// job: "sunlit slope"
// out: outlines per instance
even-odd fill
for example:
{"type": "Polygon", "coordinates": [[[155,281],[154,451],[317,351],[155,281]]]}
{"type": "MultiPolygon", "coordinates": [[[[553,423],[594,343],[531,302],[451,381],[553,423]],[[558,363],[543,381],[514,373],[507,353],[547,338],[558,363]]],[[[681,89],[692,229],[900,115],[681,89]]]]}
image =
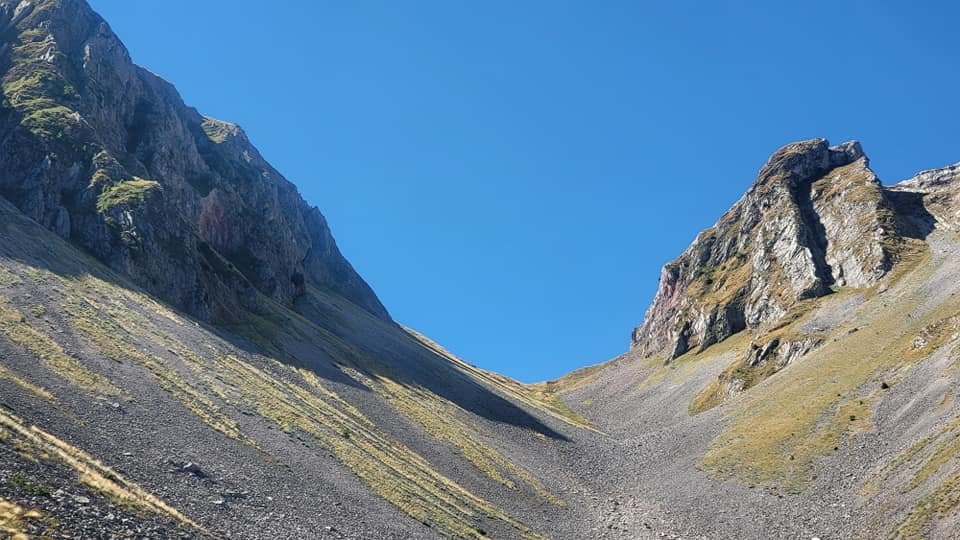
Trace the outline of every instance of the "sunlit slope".
{"type": "MultiPolygon", "coordinates": [[[[554,383],[562,398],[601,428],[627,438],[667,430],[674,439],[691,441],[683,455],[689,454],[697,469],[682,472],[694,479],[701,498],[715,491],[732,490],[751,501],[757,488],[776,496],[770,507],[785,513],[775,522],[788,523],[795,504],[816,508],[826,493],[843,501],[849,525],[863,538],[953,538],[960,521],[960,407],[955,396],[960,380],[960,360],[956,351],[960,330],[960,237],[945,224],[921,242],[914,242],[888,277],[871,288],[852,288],[799,303],[780,324],[761,332],[744,331],[699,353],[688,353],[667,362],[661,357],[642,358],[636,353],[554,383]],[[781,354],[764,357],[760,350],[775,340],[781,354]]],[[[643,481],[626,489],[643,490],[643,481]]]]}
{"type": "Polygon", "coordinates": [[[958,450],[956,426],[960,415],[953,393],[960,381],[955,351],[960,323],[960,269],[954,261],[960,245],[954,232],[939,232],[931,237],[931,253],[921,254],[916,266],[889,287],[820,301],[808,320],[831,317],[838,304],[848,304],[847,316],[824,331],[822,344],[730,403],[724,414],[727,424],[710,446],[702,461],[704,469],[719,477],[733,477],[786,492],[801,493],[819,476],[835,474],[824,458],[839,452],[862,484],[862,504],[872,523],[864,533],[919,538],[954,529],[960,506],[956,458],[958,450]]]}
{"type": "MultiPolygon", "coordinates": [[[[160,508],[209,528],[232,527],[236,536],[258,536],[258,530],[249,528],[260,505],[303,508],[304,500],[285,502],[284,489],[298,489],[300,498],[328,498],[316,507],[318,521],[357,524],[357,534],[526,537],[538,537],[535,528],[464,486],[464,482],[510,500],[513,508],[565,505],[532,471],[523,469],[494,447],[484,425],[502,423],[544,439],[564,438],[528,412],[493,391],[470,370],[431,349],[394,324],[379,319],[339,297],[313,288],[297,313],[265,300],[265,312],[243,314],[243,322],[224,331],[198,324],[154,300],[0,200],[0,388],[8,409],[54,433],[62,429],[77,446],[108,463],[111,456],[137,455],[134,476],[171,494],[160,508]],[[169,473],[180,462],[198,462],[210,479],[234,467],[248,475],[250,485],[228,489],[245,495],[224,497],[224,485],[189,486],[195,474],[169,473]],[[232,525],[225,525],[218,512],[230,505],[232,525]],[[392,510],[364,494],[368,490],[391,504],[392,510]]],[[[544,416],[563,416],[546,407],[544,416]]]]}

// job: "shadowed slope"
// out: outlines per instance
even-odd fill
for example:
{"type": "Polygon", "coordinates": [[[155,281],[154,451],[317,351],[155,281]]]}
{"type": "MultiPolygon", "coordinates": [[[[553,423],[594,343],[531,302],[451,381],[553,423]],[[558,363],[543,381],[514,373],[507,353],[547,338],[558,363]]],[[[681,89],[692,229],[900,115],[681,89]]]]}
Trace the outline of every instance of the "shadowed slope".
{"type": "MultiPolygon", "coordinates": [[[[451,361],[434,353],[395,325],[384,322],[343,299],[328,295],[313,298],[340,315],[328,330],[279,304],[263,301],[275,311],[245,319],[256,321],[246,328],[263,346],[203,327],[154,300],[0,201],[0,270],[3,308],[0,341],[4,356],[0,387],[16,389],[6,403],[30,417],[55,418],[50,425],[70,434],[95,455],[117,455],[120,440],[138,456],[159,448],[165,455],[138,464],[138,477],[165,484],[163,469],[172,461],[198,461],[213,484],[193,494],[175,489],[175,503],[247,490],[260,501],[280,487],[264,475],[279,475],[303,496],[313,493],[331,493],[372,515],[390,515],[359,494],[367,488],[442,535],[469,537],[499,531],[500,536],[537,536],[528,526],[462,486],[451,474],[501,498],[521,497],[520,508],[537,500],[558,507],[564,504],[540,480],[494,448],[481,418],[505,422],[566,440],[527,412],[497,395],[451,361]],[[102,437],[138,431],[134,426],[152,426],[153,436],[108,441],[102,437]],[[234,467],[250,476],[249,484],[233,488],[223,472],[234,467]],[[353,472],[362,484],[330,474],[341,466],[353,472]],[[291,470],[313,472],[294,482],[289,476],[291,470]],[[420,453],[447,456],[437,465],[420,453]],[[170,421],[190,428],[165,429],[160,426],[170,421]]],[[[188,517],[210,528],[228,527],[240,536],[250,535],[243,522],[259,512],[238,499],[229,525],[207,509],[188,517]]],[[[411,521],[392,524],[377,519],[366,525],[369,534],[407,536],[411,521]]],[[[317,510],[316,519],[349,521],[338,506],[317,510]]]]}

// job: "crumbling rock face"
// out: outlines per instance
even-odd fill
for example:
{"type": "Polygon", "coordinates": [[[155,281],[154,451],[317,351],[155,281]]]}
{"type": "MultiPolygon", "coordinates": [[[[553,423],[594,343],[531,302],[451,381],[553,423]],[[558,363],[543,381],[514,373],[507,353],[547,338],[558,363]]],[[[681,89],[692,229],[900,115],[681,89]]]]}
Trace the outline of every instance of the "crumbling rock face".
{"type": "Polygon", "coordinates": [[[746,194],[712,227],[701,233],[679,258],[663,267],[659,289],[642,325],[633,331],[632,348],[647,356],[663,354],[668,360],[694,349],[702,349],[744,329],[756,329],[777,322],[799,301],[828,294],[836,287],[871,287],[890,270],[899,236],[895,206],[871,169],[858,142],[848,142],[831,148],[825,139],[815,139],[786,145],[771,156],[746,194]]]}
{"type": "Polygon", "coordinates": [[[126,49],[104,21],[81,0],[35,1],[0,0],[0,72],[4,96],[0,112],[0,193],[41,225],[76,243],[155,294],[203,319],[230,321],[239,307],[255,308],[260,294],[289,305],[312,284],[348,299],[381,319],[390,318],[374,294],[340,253],[322,214],[304,202],[295,188],[262,158],[237,126],[205,117],[185,105],[172,85],[132,63],[126,49]]]}

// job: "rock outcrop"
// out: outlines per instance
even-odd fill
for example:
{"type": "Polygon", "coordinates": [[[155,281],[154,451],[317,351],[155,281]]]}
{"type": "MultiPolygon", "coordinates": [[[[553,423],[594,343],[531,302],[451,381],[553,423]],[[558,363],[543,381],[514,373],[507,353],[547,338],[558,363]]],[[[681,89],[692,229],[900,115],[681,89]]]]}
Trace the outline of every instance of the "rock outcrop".
{"type": "Polygon", "coordinates": [[[0,193],[38,223],[81,246],[152,293],[205,320],[231,321],[240,308],[255,309],[264,296],[290,306],[311,285],[338,294],[382,319],[390,320],[387,312],[370,289],[340,253],[322,214],[302,200],[295,187],[263,159],[238,126],[209,118],[186,106],[172,85],[132,63],[125,47],[102,19],[80,0],[0,0],[0,74],[4,96],[0,113],[0,193]]]}
{"type": "Polygon", "coordinates": [[[914,199],[914,203],[909,205],[913,210],[911,215],[920,228],[931,228],[933,221],[939,221],[941,225],[956,228],[960,225],[960,162],[946,167],[922,171],[911,178],[895,185],[890,188],[892,196],[908,200],[914,199]],[[915,199],[919,197],[925,199],[923,206],[915,199]]]}
{"type": "Polygon", "coordinates": [[[828,294],[836,287],[868,287],[878,282],[889,271],[896,257],[900,235],[896,207],[872,170],[858,142],[848,142],[831,148],[825,139],[814,139],[785,146],[773,154],[761,170],[751,189],[712,227],[701,233],[680,257],[663,267],[658,291],[642,325],[633,331],[632,348],[647,356],[662,354],[669,360],[693,349],[702,349],[744,329],[756,329],[779,321],[799,301],[828,294]]]}

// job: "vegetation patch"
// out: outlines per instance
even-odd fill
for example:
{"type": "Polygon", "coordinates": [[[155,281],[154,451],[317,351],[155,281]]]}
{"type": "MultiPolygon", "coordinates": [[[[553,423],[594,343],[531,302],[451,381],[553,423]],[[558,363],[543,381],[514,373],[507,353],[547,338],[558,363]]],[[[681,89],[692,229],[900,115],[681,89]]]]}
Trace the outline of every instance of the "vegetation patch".
{"type": "MultiPolygon", "coordinates": [[[[22,446],[32,449],[33,454],[61,462],[76,471],[80,482],[106,497],[119,506],[138,508],[174,518],[181,523],[195,529],[200,529],[197,525],[156,497],[135,484],[128,481],[116,472],[79,449],[34,426],[28,426],[20,419],[0,409],[0,427],[7,433],[8,443],[12,440],[22,446]]],[[[0,506],[0,525],[4,511],[17,515],[12,509],[0,506]]]]}
{"type": "Polygon", "coordinates": [[[38,108],[23,118],[21,124],[36,135],[48,140],[57,139],[62,139],[68,136],[70,128],[78,123],[80,117],[76,112],[65,106],[58,105],[50,108],[38,108]]]}
{"type": "Polygon", "coordinates": [[[222,144],[226,139],[238,129],[232,124],[209,117],[204,117],[201,126],[207,137],[213,142],[217,144],[222,144]]]}
{"type": "Polygon", "coordinates": [[[97,202],[97,211],[102,214],[119,205],[137,205],[142,204],[149,194],[161,188],[158,182],[135,177],[135,178],[114,184],[104,189],[98,197],[97,202]]]}
{"type": "Polygon", "coordinates": [[[26,114],[58,106],[64,99],[77,99],[78,95],[73,87],[67,83],[59,73],[44,64],[37,64],[17,71],[23,75],[18,78],[8,78],[3,85],[4,96],[13,107],[26,114]]]}
{"type": "Polygon", "coordinates": [[[11,382],[22,389],[46,401],[54,401],[54,396],[44,389],[31,383],[0,364],[0,380],[6,380],[11,382]]]}
{"type": "Polygon", "coordinates": [[[77,282],[65,281],[72,293],[62,305],[68,322],[77,333],[89,341],[105,356],[119,362],[129,361],[144,367],[155,381],[212,428],[233,439],[245,440],[236,422],[224,413],[217,404],[188,382],[178,370],[162,358],[143,351],[134,341],[161,334],[154,325],[134,308],[122,301],[133,299],[135,305],[152,305],[157,304],[138,293],[129,293],[90,276],[84,276],[77,282]],[[134,336],[125,328],[138,328],[140,332],[134,336]]]}
{"type": "Polygon", "coordinates": [[[0,268],[0,287],[4,288],[13,286],[23,283],[19,276],[3,268],[0,268]]]}
{"type": "Polygon", "coordinates": [[[13,502],[0,498],[0,532],[4,538],[11,540],[30,540],[30,536],[27,533],[27,523],[31,521],[43,519],[43,515],[39,510],[33,509],[26,509],[13,502]]]}
{"type": "Polygon", "coordinates": [[[25,494],[40,496],[49,496],[51,492],[48,487],[30,482],[23,474],[16,473],[9,478],[9,483],[25,494]]]}
{"type": "MultiPolygon", "coordinates": [[[[713,442],[703,460],[703,467],[719,476],[735,476],[751,483],[777,485],[790,492],[801,492],[810,480],[815,462],[819,457],[835,450],[846,434],[869,428],[871,393],[879,391],[880,379],[893,369],[908,366],[923,356],[911,350],[913,341],[925,324],[909,316],[923,300],[923,294],[916,294],[897,297],[875,297],[861,308],[859,319],[863,329],[855,333],[848,333],[822,346],[778,377],[768,379],[738,402],[731,421],[713,442]]],[[[954,302],[948,302],[926,316],[924,320],[940,320],[952,316],[960,307],[954,302]]],[[[931,270],[927,267],[912,274],[911,280],[922,280],[931,270]]]]}
{"type": "Polygon", "coordinates": [[[482,443],[482,435],[458,417],[457,407],[448,401],[428,391],[395,382],[388,377],[377,376],[375,380],[354,369],[345,368],[346,372],[357,381],[380,394],[400,413],[419,424],[430,435],[440,442],[450,445],[458,449],[466,460],[488,477],[510,489],[518,489],[517,481],[527,484],[538,495],[552,504],[564,507],[564,502],[551,493],[534,477],[512,463],[496,451],[482,443]]]}
{"type": "Polygon", "coordinates": [[[11,342],[27,350],[38,357],[43,365],[76,386],[97,394],[106,395],[119,395],[120,391],[108,379],[89,369],[72,356],[67,354],[59,344],[31,326],[25,316],[4,299],[0,298],[0,333],[11,342]]]}

